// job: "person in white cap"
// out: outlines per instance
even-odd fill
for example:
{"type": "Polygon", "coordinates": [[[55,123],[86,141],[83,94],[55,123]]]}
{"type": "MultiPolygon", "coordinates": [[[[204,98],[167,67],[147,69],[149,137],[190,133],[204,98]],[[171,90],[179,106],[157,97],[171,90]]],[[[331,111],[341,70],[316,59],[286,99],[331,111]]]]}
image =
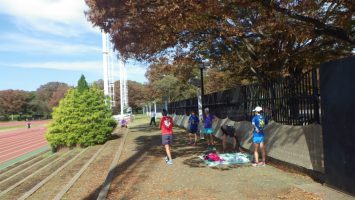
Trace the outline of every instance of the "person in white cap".
{"type": "Polygon", "coordinates": [[[251,164],[254,166],[265,166],[265,158],[266,156],[264,144],[264,130],[265,124],[266,126],[268,122],[267,120],[262,114],[262,108],[259,106],[258,106],[252,111],[255,112],[255,115],[252,120],[252,125],[254,126],[253,135],[254,153],[255,163],[251,164]],[[262,162],[259,162],[259,155],[258,151],[259,147],[260,147],[262,154],[262,162]]]}

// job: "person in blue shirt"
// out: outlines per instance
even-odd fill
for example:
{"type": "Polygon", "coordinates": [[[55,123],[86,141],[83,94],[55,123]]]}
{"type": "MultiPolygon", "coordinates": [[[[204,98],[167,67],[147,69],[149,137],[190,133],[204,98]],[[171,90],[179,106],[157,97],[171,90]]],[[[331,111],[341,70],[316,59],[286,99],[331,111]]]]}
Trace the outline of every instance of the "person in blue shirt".
{"type": "Polygon", "coordinates": [[[198,140],[198,126],[200,121],[198,117],[195,112],[196,111],[192,111],[190,116],[189,119],[189,145],[196,145],[198,140]],[[194,142],[192,142],[192,138],[194,137],[194,142]]]}
{"type": "Polygon", "coordinates": [[[255,112],[255,115],[252,120],[252,125],[254,126],[253,135],[254,153],[255,163],[251,164],[254,166],[265,166],[265,158],[266,156],[264,144],[264,128],[268,123],[267,119],[262,115],[262,108],[259,106],[258,106],[252,111],[255,112]],[[258,152],[259,146],[262,153],[262,162],[259,162],[259,154],[258,152]]]}
{"type": "Polygon", "coordinates": [[[209,108],[205,108],[205,113],[203,121],[204,125],[204,135],[206,136],[206,140],[208,145],[208,147],[210,147],[214,145],[213,135],[214,129],[213,131],[212,125],[215,119],[214,115],[213,115],[209,112],[209,108]]]}

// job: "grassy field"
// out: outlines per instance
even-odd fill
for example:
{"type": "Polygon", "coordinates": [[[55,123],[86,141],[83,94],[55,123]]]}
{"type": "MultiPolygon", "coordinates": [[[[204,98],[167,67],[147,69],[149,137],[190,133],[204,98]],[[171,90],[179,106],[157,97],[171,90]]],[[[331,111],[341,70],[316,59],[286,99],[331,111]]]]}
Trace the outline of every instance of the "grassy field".
{"type": "Polygon", "coordinates": [[[17,125],[13,126],[4,126],[0,127],[0,133],[3,132],[5,132],[13,130],[22,129],[27,128],[23,125],[17,125]]]}
{"type": "Polygon", "coordinates": [[[150,121],[150,117],[146,115],[142,114],[138,114],[140,115],[134,115],[134,118],[132,123],[130,124],[133,125],[142,124],[147,123],[148,125],[150,121]]]}
{"type": "MultiPolygon", "coordinates": [[[[14,125],[10,126],[0,126],[0,133],[4,133],[4,132],[16,130],[21,129],[27,129],[27,126],[25,125],[14,125]]],[[[32,129],[33,127],[37,127],[39,125],[35,124],[33,124],[31,125],[32,129]]]]}

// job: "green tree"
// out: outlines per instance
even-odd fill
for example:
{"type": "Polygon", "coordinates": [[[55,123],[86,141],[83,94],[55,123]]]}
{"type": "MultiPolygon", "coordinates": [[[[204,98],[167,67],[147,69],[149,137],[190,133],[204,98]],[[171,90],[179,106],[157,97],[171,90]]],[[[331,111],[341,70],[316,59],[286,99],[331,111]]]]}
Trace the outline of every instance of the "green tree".
{"type": "Polygon", "coordinates": [[[112,114],[108,104],[105,103],[105,97],[102,91],[95,85],[85,90],[79,91],[79,86],[74,89],[70,89],[66,94],[64,98],[60,101],[59,106],[54,108],[52,115],[53,117],[53,121],[50,125],[46,134],[46,138],[53,149],[56,149],[63,146],[72,147],[77,145],[84,146],[89,146],[106,142],[110,137],[112,131],[116,124],[112,117],[112,114]]]}
{"type": "Polygon", "coordinates": [[[78,82],[78,87],[77,87],[79,92],[83,92],[85,90],[89,89],[89,87],[84,75],[81,75],[81,76],[78,82]]]}

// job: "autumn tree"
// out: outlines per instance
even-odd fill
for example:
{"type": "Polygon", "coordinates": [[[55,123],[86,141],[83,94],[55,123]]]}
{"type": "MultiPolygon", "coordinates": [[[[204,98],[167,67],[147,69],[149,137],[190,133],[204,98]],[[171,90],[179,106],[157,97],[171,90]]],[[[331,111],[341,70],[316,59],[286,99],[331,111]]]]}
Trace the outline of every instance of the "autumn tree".
{"type": "MultiPolygon", "coordinates": [[[[128,97],[129,105],[132,109],[134,113],[137,113],[145,102],[146,102],[146,98],[148,94],[146,89],[146,85],[143,84],[135,81],[128,80],[127,82],[128,92],[128,97]]],[[[114,82],[115,100],[116,105],[113,109],[114,114],[115,113],[119,113],[120,111],[120,85],[119,81],[114,82]]]]}
{"type": "Polygon", "coordinates": [[[37,99],[45,102],[49,102],[53,94],[53,93],[57,91],[58,87],[63,86],[69,86],[65,83],[57,82],[49,82],[45,84],[40,86],[36,91],[36,95],[37,99]]]}
{"type": "Polygon", "coordinates": [[[27,100],[29,96],[28,92],[21,90],[2,90],[4,91],[0,91],[0,106],[3,113],[6,114],[10,115],[11,114],[18,114],[21,112],[25,112],[26,104],[27,104],[27,100]]]}
{"type": "Polygon", "coordinates": [[[314,67],[322,62],[351,55],[354,42],[354,35],[352,13],[354,13],[354,7],[352,1],[348,0],[337,1],[333,0],[325,1],[275,1],[271,0],[249,1],[240,0],[202,1],[150,1],[144,0],[138,1],[118,0],[85,0],[90,9],[87,13],[88,19],[95,25],[110,33],[116,49],[126,58],[133,58],[151,61],[164,55],[174,58],[183,56],[196,62],[201,58],[210,61],[213,68],[225,73],[231,73],[247,79],[263,81],[272,78],[288,75],[295,76],[310,68],[314,67]]]}
{"type": "Polygon", "coordinates": [[[101,90],[104,90],[104,83],[103,79],[100,79],[96,81],[95,80],[93,84],[97,85],[101,90]]]}
{"type": "Polygon", "coordinates": [[[53,107],[58,105],[59,101],[64,97],[64,95],[69,88],[68,84],[56,82],[49,82],[49,83],[42,85],[35,91],[10,90],[6,90],[0,91],[0,103],[1,115],[17,114],[24,115],[50,116],[53,107]]]}
{"type": "Polygon", "coordinates": [[[45,84],[40,86],[36,91],[35,98],[33,98],[30,103],[29,101],[29,106],[31,109],[33,114],[39,115],[48,116],[50,115],[54,106],[58,105],[60,99],[64,97],[64,94],[66,90],[68,90],[69,86],[65,83],[57,82],[49,82],[45,84]]]}
{"type": "Polygon", "coordinates": [[[48,103],[49,107],[51,108],[55,107],[59,105],[59,101],[64,98],[64,97],[66,93],[69,89],[69,86],[67,85],[60,85],[57,89],[52,95],[48,103]]]}
{"type": "Polygon", "coordinates": [[[162,102],[166,100],[169,101],[174,101],[194,97],[196,96],[196,88],[189,83],[190,79],[195,78],[199,75],[199,71],[197,67],[194,62],[189,59],[180,58],[170,62],[168,59],[164,57],[157,60],[150,65],[147,70],[146,76],[149,81],[148,85],[149,95],[148,100],[153,101],[162,102]]]}

